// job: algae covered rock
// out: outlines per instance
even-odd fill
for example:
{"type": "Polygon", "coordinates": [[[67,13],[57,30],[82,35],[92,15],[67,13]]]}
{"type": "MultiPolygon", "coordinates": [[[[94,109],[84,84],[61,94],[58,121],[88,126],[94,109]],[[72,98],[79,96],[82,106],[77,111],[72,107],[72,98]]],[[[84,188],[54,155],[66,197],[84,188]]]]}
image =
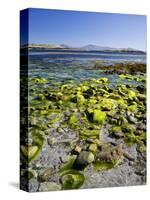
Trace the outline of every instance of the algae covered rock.
{"type": "Polygon", "coordinates": [[[64,173],[63,172],[72,168],[74,164],[77,157],[76,155],[71,155],[73,156],[69,156],[67,162],[62,165],[59,171],[60,173],[64,173]]]}
{"type": "Polygon", "coordinates": [[[25,159],[29,160],[27,161],[29,162],[35,159],[39,152],[39,150],[38,146],[28,146],[30,147],[24,146],[22,144],[21,148],[21,152],[25,158],[25,159]]]}
{"type": "Polygon", "coordinates": [[[89,147],[89,151],[91,151],[94,155],[97,151],[97,144],[96,143],[92,143],[89,147]]]}
{"type": "Polygon", "coordinates": [[[76,189],[80,188],[83,184],[85,180],[84,176],[81,172],[73,170],[68,170],[64,172],[61,176],[60,181],[62,185],[62,189],[66,190],[67,189],[76,189]]]}
{"type": "Polygon", "coordinates": [[[68,123],[69,125],[73,125],[78,122],[78,119],[77,114],[73,113],[75,114],[72,114],[69,118],[68,123]]]}
{"type": "Polygon", "coordinates": [[[85,103],[85,99],[83,95],[79,94],[77,94],[77,103],[79,106],[84,104],[85,103]]]}
{"type": "Polygon", "coordinates": [[[102,124],[105,122],[106,118],[106,113],[102,111],[98,110],[94,110],[93,113],[93,122],[97,123],[102,124]]]}
{"type": "Polygon", "coordinates": [[[99,138],[100,132],[100,130],[94,130],[86,129],[82,129],[79,131],[79,135],[81,139],[93,138],[94,139],[99,138]]]}
{"type": "Polygon", "coordinates": [[[124,136],[123,132],[122,131],[121,126],[116,126],[112,127],[112,131],[111,129],[113,135],[119,138],[124,136]]]}
{"type": "Polygon", "coordinates": [[[108,83],[108,78],[104,77],[101,78],[97,80],[101,83],[108,83]]]}
{"type": "Polygon", "coordinates": [[[94,164],[94,168],[97,170],[104,170],[112,168],[116,166],[120,161],[123,155],[123,152],[121,147],[117,146],[115,147],[108,143],[107,145],[107,143],[102,145],[101,146],[100,150],[101,151],[97,152],[96,157],[94,164]]]}
{"type": "Polygon", "coordinates": [[[21,145],[21,155],[24,161],[26,162],[30,162],[36,158],[39,154],[41,150],[44,143],[44,138],[42,134],[38,132],[34,131],[31,134],[32,144],[28,146],[27,145],[25,146],[26,145],[21,145]]]}
{"type": "Polygon", "coordinates": [[[43,84],[47,82],[48,81],[44,78],[40,77],[36,78],[35,77],[35,82],[41,84],[43,84]]]}
{"type": "Polygon", "coordinates": [[[104,110],[109,111],[114,109],[117,105],[116,101],[112,99],[103,99],[101,103],[100,103],[102,110],[104,110]]]}

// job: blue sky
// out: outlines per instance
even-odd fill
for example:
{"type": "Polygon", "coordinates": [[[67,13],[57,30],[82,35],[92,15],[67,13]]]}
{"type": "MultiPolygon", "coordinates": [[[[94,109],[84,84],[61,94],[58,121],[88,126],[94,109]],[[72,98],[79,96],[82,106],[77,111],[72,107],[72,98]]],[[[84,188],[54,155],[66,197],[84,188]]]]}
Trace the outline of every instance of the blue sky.
{"type": "Polygon", "coordinates": [[[93,44],[103,46],[107,46],[121,48],[127,48],[129,47],[142,50],[146,50],[146,16],[140,15],[115,14],[103,13],[86,12],[72,11],[52,10],[40,9],[29,9],[29,43],[66,44],[77,47],[89,44],[93,44]]]}

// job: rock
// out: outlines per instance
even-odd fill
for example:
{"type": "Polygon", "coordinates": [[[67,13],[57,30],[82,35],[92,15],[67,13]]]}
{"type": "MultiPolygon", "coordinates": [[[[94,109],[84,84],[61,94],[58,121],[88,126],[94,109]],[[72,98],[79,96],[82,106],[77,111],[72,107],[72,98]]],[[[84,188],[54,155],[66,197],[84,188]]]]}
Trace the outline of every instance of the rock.
{"type": "Polygon", "coordinates": [[[97,80],[101,82],[104,83],[108,83],[108,78],[104,77],[101,78],[97,80]]]}
{"type": "Polygon", "coordinates": [[[98,161],[108,163],[116,164],[118,160],[119,161],[120,160],[123,154],[122,148],[119,146],[117,146],[115,147],[108,143],[101,145],[100,151],[96,154],[96,161],[98,161]]]}
{"type": "Polygon", "coordinates": [[[54,169],[53,168],[49,168],[43,171],[39,174],[39,181],[41,182],[45,182],[49,181],[49,178],[55,173],[56,173],[54,169]]]}
{"type": "Polygon", "coordinates": [[[83,184],[85,179],[83,174],[77,171],[73,170],[67,170],[69,171],[65,171],[61,176],[61,179],[60,180],[62,184],[62,189],[76,189],[80,188],[83,184]]]}
{"type": "Polygon", "coordinates": [[[40,186],[38,191],[40,192],[51,191],[56,191],[61,190],[61,185],[59,185],[54,182],[42,182],[44,183],[40,183],[40,186]]]}
{"type": "Polygon", "coordinates": [[[94,139],[99,138],[100,132],[100,130],[94,130],[84,129],[79,131],[80,133],[80,138],[83,139],[87,139],[91,138],[94,139]]]}
{"type": "Polygon", "coordinates": [[[61,166],[59,172],[61,172],[71,169],[73,166],[77,157],[77,155],[70,155],[72,156],[68,156],[67,161],[62,165],[61,166]]]}
{"type": "Polygon", "coordinates": [[[48,144],[51,145],[55,144],[57,142],[55,138],[48,138],[47,141],[48,144]]]}
{"type": "Polygon", "coordinates": [[[39,187],[39,183],[36,178],[31,179],[28,183],[28,188],[29,192],[37,192],[39,187]]]}
{"type": "Polygon", "coordinates": [[[116,126],[112,127],[112,130],[111,131],[113,135],[119,138],[124,136],[123,132],[122,131],[121,126],[116,126]]]}
{"type": "Polygon", "coordinates": [[[81,147],[77,145],[73,151],[73,152],[80,153],[82,149],[81,147]]]}
{"type": "Polygon", "coordinates": [[[128,97],[131,101],[132,100],[136,97],[136,93],[132,90],[128,90],[128,97]]]}
{"type": "Polygon", "coordinates": [[[128,121],[132,123],[136,123],[137,121],[138,120],[134,117],[130,115],[129,117],[128,115],[128,121]]]}
{"type": "Polygon", "coordinates": [[[129,161],[129,166],[134,166],[135,165],[134,161],[129,161]]]}
{"type": "Polygon", "coordinates": [[[136,174],[140,176],[142,176],[146,175],[146,170],[145,169],[141,171],[136,170],[135,173],[136,174]]]}
{"type": "Polygon", "coordinates": [[[77,169],[84,169],[86,166],[94,161],[94,154],[91,152],[85,151],[81,151],[79,155],[78,154],[76,161],[75,159],[74,168],[77,169]]]}
{"type": "Polygon", "coordinates": [[[23,155],[27,160],[28,158],[28,162],[33,161],[31,160],[35,159],[36,155],[37,156],[39,152],[39,147],[37,146],[29,146],[31,147],[23,146],[22,144],[21,149],[21,151],[23,155]]]}
{"type": "Polygon", "coordinates": [[[135,161],[135,158],[130,154],[128,152],[124,152],[123,155],[130,161],[135,161]]]}
{"type": "Polygon", "coordinates": [[[105,122],[106,118],[106,113],[99,110],[94,110],[93,113],[93,122],[100,123],[98,124],[103,124],[105,122]]]}
{"type": "Polygon", "coordinates": [[[144,93],[146,89],[145,88],[143,85],[139,85],[135,88],[141,93],[144,93]]]}
{"type": "Polygon", "coordinates": [[[69,119],[68,123],[69,125],[73,125],[78,122],[78,119],[77,114],[72,114],[69,119]]]}
{"type": "Polygon", "coordinates": [[[83,95],[79,94],[77,94],[77,104],[80,106],[84,104],[85,103],[85,99],[83,95]]]}
{"type": "Polygon", "coordinates": [[[145,132],[146,128],[145,124],[144,124],[140,122],[138,123],[137,124],[137,129],[142,130],[144,130],[145,132]]]}
{"type": "Polygon", "coordinates": [[[93,143],[93,145],[92,143],[89,147],[89,151],[91,151],[94,155],[97,151],[97,145],[93,143]]]}

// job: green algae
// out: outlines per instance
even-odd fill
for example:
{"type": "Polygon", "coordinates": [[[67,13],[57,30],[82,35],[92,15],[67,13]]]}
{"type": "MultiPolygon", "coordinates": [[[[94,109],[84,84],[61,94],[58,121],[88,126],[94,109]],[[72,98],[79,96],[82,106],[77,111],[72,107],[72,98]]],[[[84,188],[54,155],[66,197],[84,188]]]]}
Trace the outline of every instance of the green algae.
{"type": "Polygon", "coordinates": [[[97,123],[102,124],[105,122],[106,118],[106,113],[99,110],[94,110],[93,113],[93,122],[97,123]]]}
{"type": "Polygon", "coordinates": [[[22,153],[24,157],[28,159],[28,162],[30,162],[36,158],[39,153],[39,149],[38,146],[29,146],[29,147],[21,145],[21,153],[22,153]]]}
{"type": "Polygon", "coordinates": [[[85,178],[83,174],[81,172],[73,170],[66,170],[66,172],[65,170],[61,176],[60,180],[62,185],[62,187],[64,190],[69,189],[76,189],[80,188],[83,184],[85,180],[85,178]]]}
{"type": "Polygon", "coordinates": [[[34,78],[36,79],[32,80],[39,84],[43,84],[47,83],[47,80],[45,78],[39,77],[38,78],[34,78]]]}
{"type": "Polygon", "coordinates": [[[78,118],[76,114],[75,113],[73,114],[69,117],[68,123],[69,125],[73,125],[78,122],[78,118]]]}
{"type": "Polygon", "coordinates": [[[90,151],[94,154],[96,154],[98,147],[97,149],[97,144],[93,143],[89,146],[89,151],[90,151]]]}
{"type": "Polygon", "coordinates": [[[30,162],[37,158],[37,157],[39,154],[41,150],[44,143],[44,138],[42,134],[37,131],[33,130],[31,134],[32,144],[33,145],[21,145],[21,155],[23,158],[25,162],[30,162]]]}
{"type": "Polygon", "coordinates": [[[95,138],[93,139],[98,138],[99,138],[100,134],[100,130],[95,130],[85,129],[81,129],[79,132],[80,139],[95,138]]]}
{"type": "MultiPolygon", "coordinates": [[[[44,88],[42,81],[37,82],[38,87],[33,87],[31,92],[30,109],[31,120],[30,118],[31,133],[34,130],[39,131],[43,131],[45,136],[47,130],[50,128],[55,128],[61,136],[57,128],[61,127],[75,131],[79,137],[79,141],[74,143],[73,146],[78,146],[77,151],[70,152],[67,162],[61,165],[58,172],[63,189],[73,189],[80,188],[84,182],[84,176],[80,171],[85,169],[77,168],[75,164],[77,158],[84,150],[91,153],[95,157],[91,156],[91,162],[86,164],[85,167],[92,163],[96,171],[108,170],[118,165],[121,159],[121,154],[111,151],[109,146],[106,147],[106,158],[100,157],[96,158],[97,154],[101,152],[101,132],[106,129],[116,140],[121,137],[121,140],[127,145],[137,144],[137,147],[140,152],[144,152],[146,149],[146,135],[145,131],[136,131],[136,124],[130,123],[127,117],[133,113],[137,121],[143,121],[143,113],[145,113],[146,107],[146,101],[145,86],[144,84],[145,78],[140,77],[138,78],[128,74],[121,75],[116,86],[112,87],[109,80],[105,77],[92,79],[79,83],[72,82],[65,84],[50,85],[44,88]],[[123,81],[134,81],[137,79],[138,82],[144,86],[138,88],[123,81]],[[111,153],[117,155],[115,158],[111,157],[111,153]],[[109,122],[110,128],[107,127],[109,122]],[[98,139],[98,143],[94,142],[98,139]],[[78,145],[81,141],[84,142],[78,145]]],[[[29,159],[31,161],[37,158],[43,146],[44,140],[44,135],[41,139],[37,134],[31,136],[33,142],[30,147],[34,147],[30,149],[25,144],[21,150],[21,151],[25,159],[29,159]]],[[[48,81],[45,82],[47,85],[48,81]]]]}
{"type": "Polygon", "coordinates": [[[69,157],[67,162],[61,166],[61,167],[59,171],[59,173],[63,173],[63,172],[72,168],[77,156],[75,155],[73,155],[69,157]]]}
{"type": "Polygon", "coordinates": [[[107,170],[108,170],[116,166],[117,164],[117,162],[112,163],[112,162],[97,161],[96,161],[97,162],[93,163],[94,168],[96,171],[107,170]]]}
{"type": "Polygon", "coordinates": [[[113,126],[111,132],[112,130],[112,134],[117,137],[122,137],[123,135],[122,131],[121,126],[113,126]]]}

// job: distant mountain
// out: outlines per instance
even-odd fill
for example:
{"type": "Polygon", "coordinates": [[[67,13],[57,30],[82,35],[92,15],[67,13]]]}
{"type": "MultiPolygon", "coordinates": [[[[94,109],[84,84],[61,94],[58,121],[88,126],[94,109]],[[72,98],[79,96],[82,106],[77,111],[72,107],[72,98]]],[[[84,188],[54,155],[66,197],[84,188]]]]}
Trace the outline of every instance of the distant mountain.
{"type": "Polygon", "coordinates": [[[110,50],[114,50],[114,48],[101,46],[91,44],[87,45],[79,48],[82,49],[90,51],[94,50],[95,51],[99,51],[110,50]]]}
{"type": "Polygon", "coordinates": [[[120,52],[125,51],[134,52],[137,51],[135,52],[139,51],[137,52],[143,52],[141,51],[136,49],[130,48],[115,48],[109,47],[101,46],[91,44],[87,45],[79,48],[81,49],[89,51],[116,51],[120,52]]]}
{"type": "Polygon", "coordinates": [[[65,48],[69,49],[73,47],[70,46],[65,44],[60,44],[59,47],[61,48],[65,48]]]}
{"type": "Polygon", "coordinates": [[[68,45],[64,44],[57,45],[55,44],[26,44],[21,47],[21,49],[29,49],[34,50],[32,49],[39,50],[43,50],[60,49],[76,51],[96,51],[113,52],[125,52],[136,53],[140,53],[145,54],[146,52],[139,50],[138,50],[131,48],[115,48],[102,46],[90,44],[84,46],[78,47],[72,47],[68,45]]]}

